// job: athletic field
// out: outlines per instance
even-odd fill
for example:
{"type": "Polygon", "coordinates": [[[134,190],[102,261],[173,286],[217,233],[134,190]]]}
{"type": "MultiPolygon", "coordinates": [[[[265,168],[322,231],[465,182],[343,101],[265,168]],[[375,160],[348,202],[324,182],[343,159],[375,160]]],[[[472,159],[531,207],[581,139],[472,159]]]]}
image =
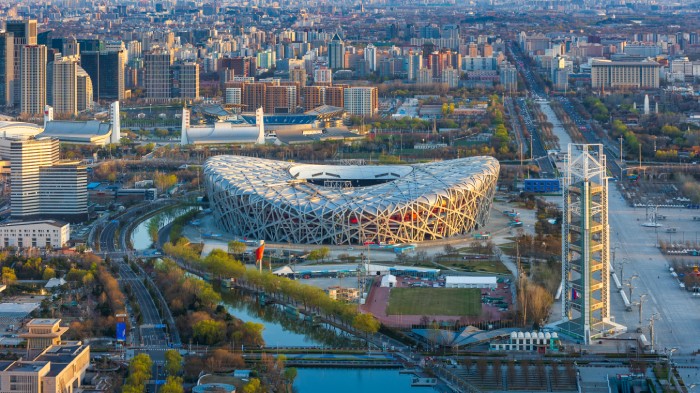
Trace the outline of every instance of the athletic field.
{"type": "Polygon", "coordinates": [[[424,315],[429,316],[433,315],[448,316],[479,316],[481,313],[481,289],[449,288],[421,288],[410,287],[406,288],[391,288],[386,315],[424,315]]]}

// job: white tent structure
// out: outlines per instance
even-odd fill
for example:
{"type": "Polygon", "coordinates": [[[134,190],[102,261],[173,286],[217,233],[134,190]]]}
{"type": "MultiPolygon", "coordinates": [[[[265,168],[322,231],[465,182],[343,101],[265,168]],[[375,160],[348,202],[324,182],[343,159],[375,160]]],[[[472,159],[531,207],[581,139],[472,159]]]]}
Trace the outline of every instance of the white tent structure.
{"type": "Polygon", "coordinates": [[[383,287],[387,287],[389,288],[396,287],[397,283],[397,277],[393,275],[389,274],[382,277],[380,286],[383,287]]]}

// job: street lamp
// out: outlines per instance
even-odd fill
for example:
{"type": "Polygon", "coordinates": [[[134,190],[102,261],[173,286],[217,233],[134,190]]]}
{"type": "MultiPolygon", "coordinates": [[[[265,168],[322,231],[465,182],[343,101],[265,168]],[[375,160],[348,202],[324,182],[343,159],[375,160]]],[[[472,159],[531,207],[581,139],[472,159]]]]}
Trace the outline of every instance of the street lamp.
{"type": "Polygon", "coordinates": [[[629,288],[629,298],[631,301],[633,292],[634,287],[631,281],[640,277],[636,274],[634,274],[634,275],[630,277],[626,284],[629,288]]]}
{"type": "Polygon", "coordinates": [[[641,296],[640,294],[639,305],[639,323],[641,327],[642,321],[642,316],[643,304],[647,296],[646,294],[642,294],[641,296]]]}
{"type": "Polygon", "coordinates": [[[620,270],[620,275],[619,279],[621,283],[623,280],[623,273],[624,267],[628,262],[628,260],[625,256],[619,264],[620,270]]]}
{"type": "Polygon", "coordinates": [[[667,380],[670,387],[671,373],[671,357],[673,353],[674,352],[679,349],[676,347],[672,347],[674,348],[669,349],[667,355],[667,370],[668,368],[667,376],[667,380]]]}

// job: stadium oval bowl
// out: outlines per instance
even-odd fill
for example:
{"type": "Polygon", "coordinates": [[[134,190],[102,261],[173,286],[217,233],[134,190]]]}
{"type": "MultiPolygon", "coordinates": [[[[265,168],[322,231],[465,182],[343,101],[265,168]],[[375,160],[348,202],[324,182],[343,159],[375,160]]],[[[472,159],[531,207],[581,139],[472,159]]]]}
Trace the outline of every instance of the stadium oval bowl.
{"type": "Polygon", "coordinates": [[[216,224],[223,230],[242,237],[283,243],[318,244],[412,243],[466,234],[483,226],[488,219],[499,171],[499,163],[495,158],[483,156],[409,165],[378,165],[356,166],[299,164],[251,157],[222,155],[209,158],[204,165],[204,181],[216,224]]]}

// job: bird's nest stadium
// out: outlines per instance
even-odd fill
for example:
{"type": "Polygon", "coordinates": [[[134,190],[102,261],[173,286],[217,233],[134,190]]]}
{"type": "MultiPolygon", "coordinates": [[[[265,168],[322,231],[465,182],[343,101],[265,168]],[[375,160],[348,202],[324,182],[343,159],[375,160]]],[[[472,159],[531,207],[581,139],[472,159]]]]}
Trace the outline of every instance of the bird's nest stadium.
{"type": "Polygon", "coordinates": [[[320,244],[410,243],[461,235],[480,228],[487,222],[499,172],[499,162],[491,157],[475,157],[411,165],[346,166],[301,164],[240,156],[216,156],[207,160],[204,167],[204,179],[208,196],[216,223],[221,229],[239,236],[281,243],[320,244]]]}

